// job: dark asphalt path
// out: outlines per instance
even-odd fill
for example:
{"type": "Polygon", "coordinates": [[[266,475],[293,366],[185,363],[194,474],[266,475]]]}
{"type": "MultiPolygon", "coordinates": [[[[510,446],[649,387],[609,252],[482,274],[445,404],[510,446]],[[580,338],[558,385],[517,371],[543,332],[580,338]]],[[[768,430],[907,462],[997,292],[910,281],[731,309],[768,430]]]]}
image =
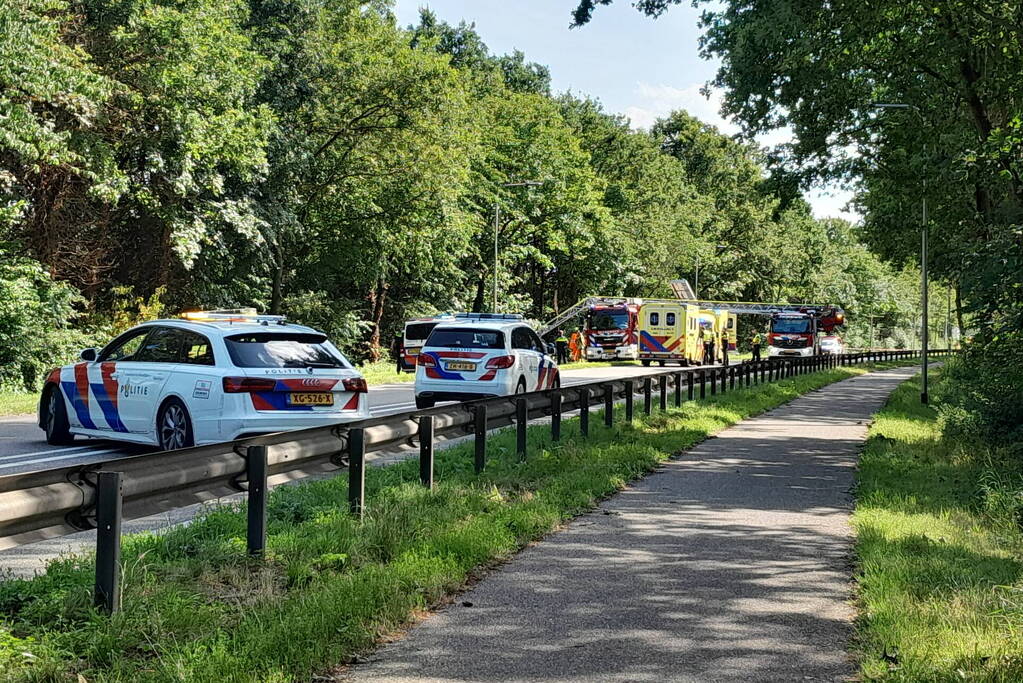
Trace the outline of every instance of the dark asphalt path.
{"type": "Polygon", "coordinates": [[[353,680],[378,682],[527,681],[844,681],[856,671],[846,654],[852,629],[849,513],[855,464],[871,415],[881,408],[890,392],[917,370],[908,368],[869,374],[829,386],[722,432],[573,523],[523,552],[398,641],[382,648],[349,673],[353,680]]]}

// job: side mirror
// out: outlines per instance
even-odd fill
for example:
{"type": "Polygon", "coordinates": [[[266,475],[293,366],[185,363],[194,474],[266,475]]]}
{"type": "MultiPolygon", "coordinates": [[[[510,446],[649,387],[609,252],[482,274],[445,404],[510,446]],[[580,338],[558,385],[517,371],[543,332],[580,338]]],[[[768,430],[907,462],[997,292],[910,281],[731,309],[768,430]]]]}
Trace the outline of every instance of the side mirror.
{"type": "Polygon", "coordinates": [[[556,355],[556,347],[554,344],[548,343],[546,345],[546,353],[549,355],[556,355]]]}
{"type": "Polygon", "coordinates": [[[80,353],[80,360],[89,362],[95,361],[97,357],[97,350],[94,348],[83,349],[80,353]]]}

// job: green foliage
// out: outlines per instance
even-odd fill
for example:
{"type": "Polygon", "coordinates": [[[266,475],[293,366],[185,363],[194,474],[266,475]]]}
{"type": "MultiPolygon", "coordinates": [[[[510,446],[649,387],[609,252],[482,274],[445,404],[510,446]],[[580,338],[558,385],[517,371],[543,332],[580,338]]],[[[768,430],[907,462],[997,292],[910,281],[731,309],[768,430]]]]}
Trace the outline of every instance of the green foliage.
{"type": "Polygon", "coordinates": [[[86,336],[72,328],[76,316],[75,305],[82,301],[81,296],[65,283],[54,281],[40,264],[30,259],[13,256],[0,248],[0,390],[31,391],[39,389],[46,372],[56,366],[69,362],[86,343],[86,336]]]}

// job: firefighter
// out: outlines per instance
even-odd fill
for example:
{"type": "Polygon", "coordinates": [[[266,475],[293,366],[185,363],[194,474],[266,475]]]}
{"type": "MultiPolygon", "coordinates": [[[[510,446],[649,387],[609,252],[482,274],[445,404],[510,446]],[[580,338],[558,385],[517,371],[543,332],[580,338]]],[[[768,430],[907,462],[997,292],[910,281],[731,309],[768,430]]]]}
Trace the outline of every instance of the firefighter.
{"type": "Polygon", "coordinates": [[[559,365],[568,363],[568,347],[569,341],[565,334],[564,330],[558,330],[558,336],[555,341],[556,353],[556,361],[559,365]]]}
{"type": "Polygon", "coordinates": [[[396,373],[400,375],[403,371],[403,355],[402,350],[403,342],[403,335],[401,331],[396,331],[392,340],[391,349],[392,355],[396,362],[396,373]]]}
{"type": "Polygon", "coordinates": [[[716,342],[714,330],[708,327],[702,329],[703,342],[704,348],[704,364],[714,364],[715,360],[715,348],[716,342]]]}
{"type": "Polygon", "coordinates": [[[570,335],[569,348],[571,361],[575,362],[580,361],[582,354],[581,336],[578,330],[576,330],[570,335]]]}
{"type": "Polygon", "coordinates": [[[762,339],[759,331],[754,331],[750,341],[752,353],[752,361],[757,362],[761,360],[761,347],[762,339]]]}

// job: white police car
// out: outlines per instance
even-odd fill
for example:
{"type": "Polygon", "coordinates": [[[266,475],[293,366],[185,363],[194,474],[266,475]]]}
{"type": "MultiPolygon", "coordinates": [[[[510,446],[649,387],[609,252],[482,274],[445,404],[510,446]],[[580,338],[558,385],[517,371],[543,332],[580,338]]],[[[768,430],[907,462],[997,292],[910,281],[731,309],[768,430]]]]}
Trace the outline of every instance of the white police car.
{"type": "Polygon", "coordinates": [[[256,316],[252,310],[185,313],[181,319],[148,321],[118,336],[101,350],[87,349],[81,352],[81,362],[53,370],[47,378],[39,404],[39,424],[50,444],[67,444],[77,435],[155,445],[166,450],[237,439],[244,436],[324,425],[370,417],[366,381],[324,334],[304,326],[289,324],[280,316],[256,316]]]}
{"type": "Polygon", "coordinates": [[[432,331],[418,357],[415,381],[416,406],[420,408],[432,407],[438,401],[467,400],[560,387],[559,370],[553,356],[553,347],[544,343],[537,334],[519,315],[499,314],[455,314],[455,321],[438,324],[432,331]]]}

